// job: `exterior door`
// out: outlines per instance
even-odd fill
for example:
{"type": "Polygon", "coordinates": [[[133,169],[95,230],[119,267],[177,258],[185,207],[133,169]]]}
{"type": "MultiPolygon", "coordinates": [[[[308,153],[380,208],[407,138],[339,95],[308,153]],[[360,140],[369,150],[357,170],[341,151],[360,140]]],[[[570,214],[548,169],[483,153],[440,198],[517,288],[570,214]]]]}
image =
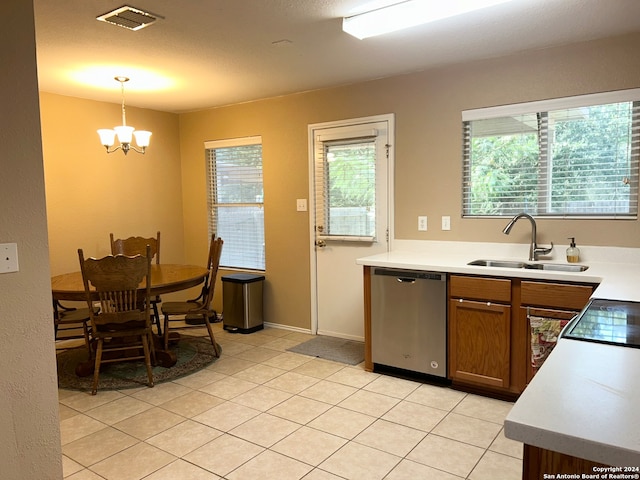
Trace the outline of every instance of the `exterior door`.
{"type": "Polygon", "coordinates": [[[309,134],[312,170],[311,186],[312,210],[311,221],[312,267],[312,330],[319,334],[364,341],[363,266],[355,264],[357,258],[389,251],[390,245],[391,178],[393,155],[393,115],[385,115],[336,123],[309,125],[309,134]]]}

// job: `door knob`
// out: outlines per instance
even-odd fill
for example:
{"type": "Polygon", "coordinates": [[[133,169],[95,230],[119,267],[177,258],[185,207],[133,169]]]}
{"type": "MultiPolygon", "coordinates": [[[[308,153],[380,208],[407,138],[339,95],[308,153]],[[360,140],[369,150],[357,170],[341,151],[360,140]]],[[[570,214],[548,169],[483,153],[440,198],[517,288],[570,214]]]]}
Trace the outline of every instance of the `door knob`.
{"type": "Polygon", "coordinates": [[[316,240],[315,243],[316,246],[321,248],[326,247],[326,242],[323,240],[316,240]]]}

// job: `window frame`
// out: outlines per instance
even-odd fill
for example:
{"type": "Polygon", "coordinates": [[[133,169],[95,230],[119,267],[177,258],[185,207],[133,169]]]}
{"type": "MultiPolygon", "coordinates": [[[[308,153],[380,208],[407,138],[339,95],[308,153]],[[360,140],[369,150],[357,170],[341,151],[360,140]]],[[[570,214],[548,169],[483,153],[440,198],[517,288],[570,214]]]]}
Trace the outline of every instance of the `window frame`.
{"type": "MultiPolygon", "coordinates": [[[[222,253],[220,267],[229,270],[251,271],[262,272],[266,271],[266,266],[264,218],[264,181],[262,172],[260,176],[262,188],[262,202],[249,202],[245,201],[235,202],[218,202],[217,175],[218,166],[215,160],[215,155],[212,151],[237,147],[260,146],[260,169],[263,170],[262,136],[249,136],[243,137],[208,141],[204,142],[205,152],[206,184],[207,194],[207,217],[209,237],[214,233],[225,240],[225,246],[222,253]],[[220,216],[217,209],[230,207],[235,208],[259,208],[262,212],[261,222],[256,225],[258,231],[258,239],[244,234],[237,237],[226,237],[224,233],[218,235],[220,224],[220,216]],[[258,260],[253,263],[234,265],[227,263],[231,245],[237,245],[237,242],[252,237],[252,250],[257,251],[258,244],[254,241],[262,239],[261,252],[258,253],[258,260]]],[[[241,261],[249,261],[250,254],[246,257],[242,257],[241,261]]]]}
{"type": "MultiPolygon", "coordinates": [[[[600,213],[554,212],[550,209],[540,212],[526,212],[537,216],[548,218],[579,219],[615,219],[630,220],[638,218],[638,175],[640,151],[638,135],[640,131],[640,114],[638,113],[640,96],[640,88],[551,99],[539,101],[482,108],[462,111],[463,144],[462,153],[462,218],[509,218],[512,213],[496,214],[488,214],[470,213],[471,167],[470,137],[468,131],[470,122],[481,120],[487,120],[524,115],[541,115],[544,123],[544,115],[552,111],[628,102],[632,103],[632,122],[630,145],[630,208],[628,213],[618,213],[604,212],[600,213]]],[[[539,151],[539,159],[540,163],[546,163],[549,144],[544,138],[543,149],[539,151]]],[[[551,173],[547,165],[538,171],[538,177],[550,178],[551,173]]],[[[538,189],[538,194],[547,194],[538,189]]],[[[548,132],[542,131],[543,136],[548,132]]]]}
{"type": "MultiPolygon", "coordinates": [[[[329,162],[325,155],[331,147],[341,147],[351,145],[358,145],[369,144],[373,149],[374,170],[381,141],[379,131],[370,125],[363,126],[358,124],[350,126],[331,128],[327,131],[317,133],[314,144],[315,196],[315,217],[316,239],[325,240],[369,243],[378,241],[377,234],[379,219],[375,212],[378,201],[377,194],[378,188],[376,187],[374,193],[373,208],[374,212],[373,223],[373,232],[369,234],[349,234],[344,232],[334,233],[331,227],[331,195],[329,191],[329,162]]],[[[374,182],[377,186],[377,177],[374,171],[374,182]]]]}

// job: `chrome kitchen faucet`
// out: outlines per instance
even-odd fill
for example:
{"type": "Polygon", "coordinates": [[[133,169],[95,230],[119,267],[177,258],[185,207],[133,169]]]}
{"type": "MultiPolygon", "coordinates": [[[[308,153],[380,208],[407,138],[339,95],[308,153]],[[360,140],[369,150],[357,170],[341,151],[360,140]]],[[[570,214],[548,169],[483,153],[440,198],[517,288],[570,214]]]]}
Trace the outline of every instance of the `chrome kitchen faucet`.
{"type": "Polygon", "coordinates": [[[531,231],[531,237],[529,253],[529,261],[537,261],[539,255],[548,255],[553,250],[553,244],[551,241],[551,247],[549,248],[538,247],[537,242],[537,226],[534,218],[530,215],[526,213],[519,213],[513,217],[503,230],[503,234],[509,234],[514,224],[521,218],[527,218],[531,223],[532,230],[531,231]]]}

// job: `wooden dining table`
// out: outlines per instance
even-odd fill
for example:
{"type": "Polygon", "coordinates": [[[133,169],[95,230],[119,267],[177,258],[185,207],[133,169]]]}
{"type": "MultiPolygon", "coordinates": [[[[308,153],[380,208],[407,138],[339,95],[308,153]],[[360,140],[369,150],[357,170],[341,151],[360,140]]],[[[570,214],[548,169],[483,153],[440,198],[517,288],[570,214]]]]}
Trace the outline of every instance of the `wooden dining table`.
{"type": "MultiPolygon", "coordinates": [[[[191,265],[171,264],[151,264],[151,295],[154,296],[187,289],[201,284],[204,280],[208,271],[205,267],[191,265]]],[[[81,271],[74,272],[57,275],[51,278],[51,283],[53,300],[82,301],[86,299],[81,271]]],[[[144,281],[140,286],[140,293],[144,293],[144,281]]]]}
{"type": "MultiPolygon", "coordinates": [[[[197,286],[203,283],[208,271],[205,267],[191,265],[171,264],[151,264],[151,281],[150,292],[152,297],[159,295],[183,290],[197,286]]],[[[79,271],[52,276],[51,281],[53,303],[60,301],[85,301],[86,297],[82,275],[79,271]]],[[[155,341],[156,358],[159,365],[166,367],[172,367],[176,362],[176,357],[173,352],[164,350],[161,341],[155,341]]],[[[93,363],[82,365],[75,372],[83,376],[93,367],[93,363]]],[[[144,280],[140,286],[139,292],[144,295],[145,289],[144,280]]],[[[179,335],[176,334],[174,340],[179,340],[179,335]]],[[[95,300],[99,299],[96,293],[95,300]]]]}

